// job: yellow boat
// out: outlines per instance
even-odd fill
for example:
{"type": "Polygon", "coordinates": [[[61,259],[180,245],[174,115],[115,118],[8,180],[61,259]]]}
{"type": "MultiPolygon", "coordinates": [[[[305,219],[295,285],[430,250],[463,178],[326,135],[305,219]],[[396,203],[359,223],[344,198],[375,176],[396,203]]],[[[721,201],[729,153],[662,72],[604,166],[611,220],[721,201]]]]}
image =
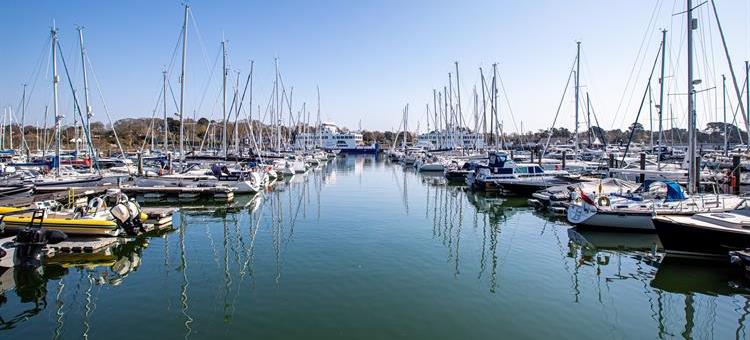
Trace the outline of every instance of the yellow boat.
{"type": "MultiPolygon", "coordinates": [[[[121,230],[115,221],[106,219],[86,217],[80,218],[75,218],[62,214],[58,214],[54,212],[48,212],[43,219],[33,221],[36,226],[41,220],[41,228],[48,230],[58,230],[63,232],[68,235],[105,236],[118,236],[121,230]]],[[[31,225],[33,216],[31,212],[23,212],[25,209],[11,207],[0,207],[0,220],[7,231],[17,231],[31,225]]]]}

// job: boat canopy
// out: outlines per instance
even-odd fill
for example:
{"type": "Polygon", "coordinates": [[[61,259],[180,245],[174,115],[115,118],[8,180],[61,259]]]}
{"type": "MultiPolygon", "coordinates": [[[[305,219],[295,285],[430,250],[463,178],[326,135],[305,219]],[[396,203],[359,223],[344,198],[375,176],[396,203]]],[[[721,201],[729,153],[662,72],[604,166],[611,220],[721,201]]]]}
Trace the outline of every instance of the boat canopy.
{"type": "Polygon", "coordinates": [[[676,182],[672,180],[646,180],[641,187],[643,191],[648,191],[654,183],[663,183],[667,188],[667,192],[665,201],[669,202],[672,201],[680,201],[686,199],[684,192],[681,186],[676,182]]]}

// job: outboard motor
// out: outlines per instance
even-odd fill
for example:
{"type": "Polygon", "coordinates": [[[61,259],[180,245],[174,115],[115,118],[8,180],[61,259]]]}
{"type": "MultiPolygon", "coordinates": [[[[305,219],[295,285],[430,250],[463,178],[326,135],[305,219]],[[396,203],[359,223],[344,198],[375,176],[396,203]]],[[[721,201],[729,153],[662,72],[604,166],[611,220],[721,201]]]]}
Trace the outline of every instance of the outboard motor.
{"type": "Polygon", "coordinates": [[[110,211],[110,212],[115,219],[118,225],[125,230],[128,235],[133,236],[146,231],[140,217],[141,212],[137,204],[132,201],[125,201],[114,206],[110,211]]]}
{"type": "Polygon", "coordinates": [[[14,262],[16,266],[31,268],[35,268],[41,266],[42,249],[48,244],[55,244],[63,241],[67,239],[67,235],[61,231],[51,230],[43,230],[43,229],[27,227],[18,232],[15,241],[15,255],[14,262]]]}

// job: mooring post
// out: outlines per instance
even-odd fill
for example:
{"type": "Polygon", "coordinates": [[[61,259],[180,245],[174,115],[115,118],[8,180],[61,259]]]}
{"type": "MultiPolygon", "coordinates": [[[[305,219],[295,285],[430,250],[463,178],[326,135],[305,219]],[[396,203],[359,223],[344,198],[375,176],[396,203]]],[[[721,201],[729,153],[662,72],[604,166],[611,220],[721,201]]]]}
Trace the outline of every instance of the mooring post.
{"type": "Polygon", "coordinates": [[[695,187],[696,187],[698,191],[700,191],[701,185],[701,156],[700,155],[696,156],[695,161],[693,166],[695,167],[695,173],[696,175],[694,181],[695,179],[695,187]]]}
{"type": "Polygon", "coordinates": [[[641,152],[640,155],[640,167],[641,173],[639,176],[639,183],[644,183],[645,181],[645,172],[646,158],[646,154],[643,152],[641,152]]]}
{"type": "Polygon", "coordinates": [[[564,170],[566,167],[566,157],[567,153],[568,152],[564,151],[562,153],[562,168],[560,169],[564,170]]]}
{"type": "Polygon", "coordinates": [[[142,153],[138,151],[137,156],[137,163],[138,161],[137,167],[137,171],[139,176],[143,176],[144,174],[144,170],[142,153]]]}
{"type": "Polygon", "coordinates": [[[740,155],[734,155],[732,161],[732,165],[731,174],[733,179],[730,184],[732,188],[732,194],[740,194],[740,185],[741,183],[740,178],[741,174],[741,170],[740,155]]]}

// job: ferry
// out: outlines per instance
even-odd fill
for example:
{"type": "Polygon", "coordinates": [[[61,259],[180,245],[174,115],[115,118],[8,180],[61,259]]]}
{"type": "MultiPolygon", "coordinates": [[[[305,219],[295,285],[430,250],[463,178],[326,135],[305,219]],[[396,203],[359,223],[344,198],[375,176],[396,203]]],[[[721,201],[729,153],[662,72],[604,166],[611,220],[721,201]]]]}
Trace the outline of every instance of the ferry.
{"type": "Polygon", "coordinates": [[[294,146],[298,149],[310,149],[320,146],[327,151],[331,151],[349,154],[377,154],[379,151],[379,145],[376,143],[369,145],[364,145],[362,134],[357,132],[344,131],[334,124],[324,122],[321,126],[321,133],[314,132],[308,133],[298,133],[294,139],[294,146]]]}

